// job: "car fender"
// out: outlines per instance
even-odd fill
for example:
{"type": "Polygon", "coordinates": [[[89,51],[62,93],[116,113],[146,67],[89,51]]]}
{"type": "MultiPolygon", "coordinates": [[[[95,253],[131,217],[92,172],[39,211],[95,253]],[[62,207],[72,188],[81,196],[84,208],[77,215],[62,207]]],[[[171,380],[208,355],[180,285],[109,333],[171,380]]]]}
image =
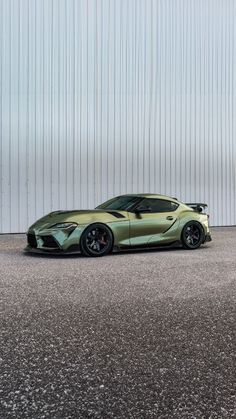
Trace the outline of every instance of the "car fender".
{"type": "Polygon", "coordinates": [[[203,222],[205,217],[208,217],[204,214],[198,213],[194,211],[186,211],[185,213],[180,215],[180,225],[179,223],[180,236],[181,238],[182,231],[184,227],[187,223],[191,221],[195,221],[199,223],[202,227],[204,231],[205,235],[207,233],[206,228],[206,224],[203,222]]]}

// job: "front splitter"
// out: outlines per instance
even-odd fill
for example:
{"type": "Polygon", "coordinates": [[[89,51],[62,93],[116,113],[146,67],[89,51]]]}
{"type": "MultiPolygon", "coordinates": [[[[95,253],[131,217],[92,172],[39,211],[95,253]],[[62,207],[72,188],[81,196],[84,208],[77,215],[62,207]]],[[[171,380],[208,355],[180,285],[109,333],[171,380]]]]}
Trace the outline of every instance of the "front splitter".
{"type": "Polygon", "coordinates": [[[78,250],[65,250],[57,249],[59,250],[54,249],[50,250],[51,249],[46,249],[32,248],[27,246],[24,250],[25,253],[29,253],[45,255],[66,255],[81,254],[81,252],[78,248],[78,250]]]}

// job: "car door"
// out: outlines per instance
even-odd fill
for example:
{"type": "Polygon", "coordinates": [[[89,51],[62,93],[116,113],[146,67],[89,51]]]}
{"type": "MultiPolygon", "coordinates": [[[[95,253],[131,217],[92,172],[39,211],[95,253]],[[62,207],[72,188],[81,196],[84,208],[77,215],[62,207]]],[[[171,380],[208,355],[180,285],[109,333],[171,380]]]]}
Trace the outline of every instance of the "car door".
{"type": "Polygon", "coordinates": [[[146,245],[150,240],[152,244],[158,243],[162,234],[166,232],[175,222],[177,220],[177,216],[176,209],[178,208],[178,204],[174,202],[162,199],[150,198],[144,198],[130,215],[130,242],[131,246],[139,246],[146,245]]]}

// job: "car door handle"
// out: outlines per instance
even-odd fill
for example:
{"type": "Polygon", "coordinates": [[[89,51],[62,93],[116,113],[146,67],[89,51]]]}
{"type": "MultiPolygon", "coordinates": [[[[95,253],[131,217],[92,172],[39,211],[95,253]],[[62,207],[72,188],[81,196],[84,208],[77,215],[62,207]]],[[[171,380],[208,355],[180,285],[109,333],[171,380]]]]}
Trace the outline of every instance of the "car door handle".
{"type": "Polygon", "coordinates": [[[167,216],[166,219],[169,220],[173,220],[175,218],[172,216],[167,216]]]}

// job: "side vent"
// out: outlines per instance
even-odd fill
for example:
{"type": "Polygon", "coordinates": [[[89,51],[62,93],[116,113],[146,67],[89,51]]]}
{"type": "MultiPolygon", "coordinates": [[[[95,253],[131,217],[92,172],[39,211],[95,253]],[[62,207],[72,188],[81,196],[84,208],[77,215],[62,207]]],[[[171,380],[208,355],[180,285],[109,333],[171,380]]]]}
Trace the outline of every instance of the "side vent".
{"type": "Polygon", "coordinates": [[[122,214],[121,213],[114,211],[105,211],[108,213],[112,215],[116,218],[127,218],[122,214]]]}

